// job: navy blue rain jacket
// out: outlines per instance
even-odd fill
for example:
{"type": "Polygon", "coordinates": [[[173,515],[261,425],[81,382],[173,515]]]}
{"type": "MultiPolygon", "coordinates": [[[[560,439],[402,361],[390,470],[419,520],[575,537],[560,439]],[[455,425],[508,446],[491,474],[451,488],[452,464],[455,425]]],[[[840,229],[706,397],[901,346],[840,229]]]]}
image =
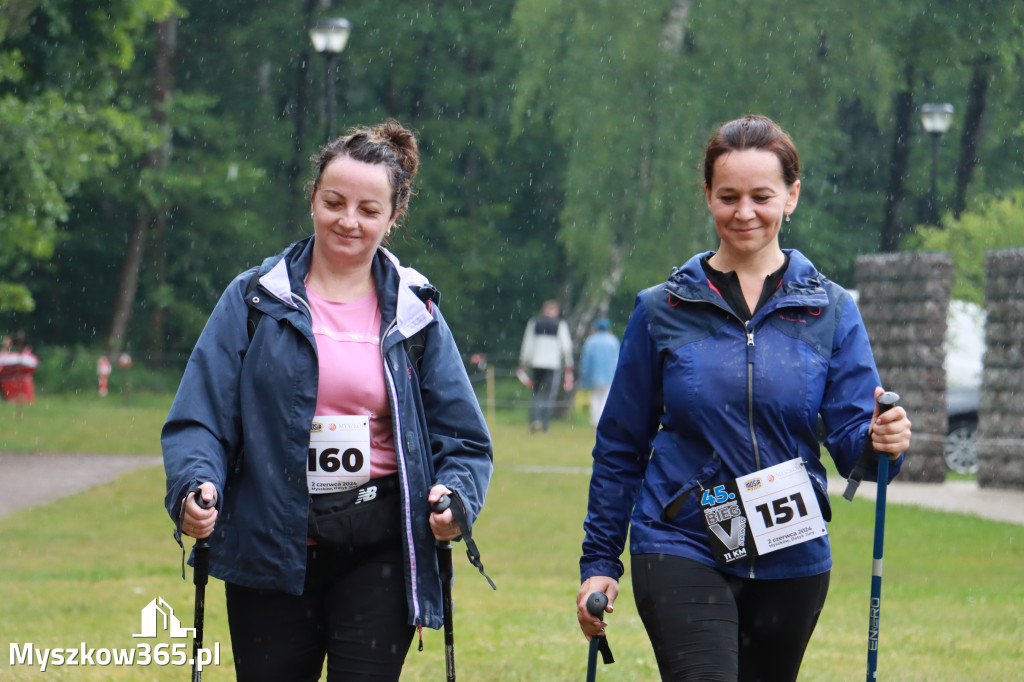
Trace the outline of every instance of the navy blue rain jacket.
{"type": "MultiPolygon", "coordinates": [[[[858,310],[849,293],[820,274],[801,253],[789,250],[790,264],[777,291],[745,324],[710,284],[699,263],[707,253],[693,257],[666,282],[641,292],[623,338],[615,376],[597,432],[581,563],[582,580],[597,575],[618,579],[624,570],[620,558],[629,531],[631,554],[666,553],[714,565],[701,516],[699,490],[800,456],[806,465],[826,521],[830,518],[826,476],[816,435],[817,416],[822,415],[826,433],[824,442],[842,476],[848,476],[867,443],[875,387],[880,384],[867,334],[858,310]]],[[[827,536],[720,568],[738,576],[773,579],[814,575],[831,569],[831,559],[827,536]]],[[[898,474],[903,456],[890,467],[890,477],[898,474]]]]}
{"type": "MultiPolygon", "coordinates": [[[[298,595],[302,592],[306,565],[307,520],[310,504],[306,480],[306,461],[318,387],[318,358],[303,281],[309,270],[313,240],[311,236],[235,279],[222,295],[193,351],[161,436],[167,480],[166,508],[177,525],[176,537],[181,544],[179,509],[188,490],[202,481],[214,482],[218,492],[219,519],[211,539],[210,574],[247,587],[275,589],[298,595]],[[246,286],[257,270],[260,284],[252,299],[263,315],[250,345],[247,331],[246,286]]],[[[382,317],[381,350],[385,360],[385,383],[391,404],[404,526],[405,565],[410,624],[438,628],[443,624],[442,597],[434,540],[428,524],[428,489],[439,483],[460,494],[472,521],[480,513],[493,468],[490,435],[452,335],[436,304],[437,292],[418,271],[401,266],[392,254],[380,247],[372,265],[382,317]],[[411,362],[405,340],[409,341],[423,351],[419,362],[411,362]]]]}

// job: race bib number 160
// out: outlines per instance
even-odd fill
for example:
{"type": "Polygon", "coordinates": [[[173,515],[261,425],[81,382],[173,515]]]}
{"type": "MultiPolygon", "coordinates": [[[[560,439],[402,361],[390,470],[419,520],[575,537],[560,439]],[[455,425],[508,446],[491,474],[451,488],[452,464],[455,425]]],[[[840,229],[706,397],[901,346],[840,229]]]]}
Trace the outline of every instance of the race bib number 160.
{"type": "Polygon", "coordinates": [[[369,419],[366,415],[315,416],[311,427],[307,463],[307,483],[310,494],[321,494],[347,491],[362,485],[370,480],[370,442],[369,419]]]}

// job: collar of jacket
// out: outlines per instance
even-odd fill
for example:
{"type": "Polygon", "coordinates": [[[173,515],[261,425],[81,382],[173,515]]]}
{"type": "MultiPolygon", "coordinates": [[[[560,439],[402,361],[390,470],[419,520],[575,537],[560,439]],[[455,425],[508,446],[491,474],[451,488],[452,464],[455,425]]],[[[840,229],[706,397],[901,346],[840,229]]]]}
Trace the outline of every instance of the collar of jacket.
{"type": "MultiPolygon", "coordinates": [[[[410,267],[402,266],[397,257],[381,245],[375,254],[372,269],[384,327],[391,330],[388,337],[398,332],[401,339],[410,337],[428,325],[433,320],[433,307],[440,299],[440,294],[421,273],[410,267]]],[[[266,259],[259,270],[259,282],[268,292],[288,306],[300,310],[308,310],[307,296],[304,282],[309,272],[315,236],[311,236],[287,246],[281,253],[266,259]]]]}
{"type": "Polygon", "coordinates": [[[433,320],[433,307],[440,301],[440,294],[434,286],[430,284],[426,277],[411,267],[402,266],[396,256],[383,247],[379,247],[372,265],[382,317],[382,324],[387,320],[395,320],[393,325],[387,325],[391,330],[386,339],[382,340],[382,345],[389,346],[391,342],[411,337],[424,328],[433,320]],[[396,333],[400,336],[396,339],[393,338],[396,333]]]}
{"type": "MultiPolygon", "coordinates": [[[[820,307],[828,305],[829,298],[824,286],[825,279],[805,256],[795,249],[784,249],[783,253],[790,255],[790,262],[777,292],[758,312],[754,317],[759,317],[783,306],[797,306],[820,307]]],[[[681,267],[673,268],[665,287],[671,297],[686,301],[698,301],[721,305],[721,297],[710,288],[707,278],[700,264],[701,259],[713,254],[713,250],[694,255],[681,267]]]]}

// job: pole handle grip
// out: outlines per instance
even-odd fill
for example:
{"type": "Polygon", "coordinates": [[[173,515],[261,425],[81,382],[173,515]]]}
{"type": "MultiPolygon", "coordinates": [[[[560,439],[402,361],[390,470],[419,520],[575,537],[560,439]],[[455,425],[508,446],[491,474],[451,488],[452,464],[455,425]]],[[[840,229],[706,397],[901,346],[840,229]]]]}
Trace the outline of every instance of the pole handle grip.
{"type": "Polygon", "coordinates": [[[595,591],[589,595],[586,601],[586,607],[588,612],[594,617],[601,618],[606,609],[608,603],[608,599],[605,593],[595,591]]]}
{"type": "MultiPolygon", "coordinates": [[[[430,503],[431,512],[441,514],[451,506],[451,497],[447,494],[441,496],[437,501],[430,503]]],[[[437,540],[435,543],[438,549],[447,550],[449,551],[448,557],[450,563],[450,553],[452,545],[450,541],[443,541],[437,540]]]]}
{"type": "Polygon", "coordinates": [[[435,513],[442,513],[451,506],[451,499],[449,495],[446,494],[441,496],[437,501],[430,503],[431,511],[435,513]]]}
{"type": "Polygon", "coordinates": [[[893,408],[901,398],[897,393],[890,391],[885,391],[877,400],[879,408],[879,415],[893,408]]]}
{"type": "MultiPolygon", "coordinates": [[[[597,635],[591,638],[590,651],[590,656],[588,668],[588,679],[593,679],[593,671],[596,666],[596,654],[599,650],[604,664],[614,663],[614,659],[605,635],[597,635]]],[[[608,603],[608,598],[606,593],[596,591],[588,595],[585,605],[587,610],[592,616],[600,618],[605,611],[608,603]]]]}
{"type": "MultiPolygon", "coordinates": [[[[847,485],[843,495],[846,500],[852,501],[864,475],[866,469],[868,465],[868,459],[869,451],[865,448],[847,481],[847,485]]],[[[896,392],[886,391],[878,397],[877,401],[879,415],[893,408],[898,402],[900,397],[896,392]]]]}
{"type": "MultiPolygon", "coordinates": [[[[209,537],[197,539],[194,548],[196,551],[194,559],[194,568],[199,568],[201,572],[205,574],[207,561],[204,550],[208,550],[210,547],[209,537]]],[[[196,503],[200,508],[205,509],[213,508],[216,504],[216,497],[210,500],[206,500],[202,495],[202,489],[198,486],[196,486],[188,492],[194,493],[194,499],[196,503]]],[[[205,576],[202,581],[205,585],[205,576]]]]}

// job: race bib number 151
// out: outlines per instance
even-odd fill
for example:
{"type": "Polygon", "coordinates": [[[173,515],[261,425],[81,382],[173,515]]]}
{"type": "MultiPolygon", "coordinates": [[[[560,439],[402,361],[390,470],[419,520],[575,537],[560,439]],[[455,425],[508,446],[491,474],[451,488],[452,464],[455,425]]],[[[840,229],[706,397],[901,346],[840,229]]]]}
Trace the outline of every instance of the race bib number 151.
{"type": "Polygon", "coordinates": [[[758,555],[762,555],[827,535],[827,531],[812,484],[801,459],[797,458],[703,490],[700,502],[705,527],[712,552],[718,562],[724,564],[758,555]]]}
{"type": "Polygon", "coordinates": [[[751,474],[736,478],[736,482],[748,519],[758,554],[765,554],[827,535],[826,525],[821,513],[814,489],[801,459],[796,458],[751,474]]]}

